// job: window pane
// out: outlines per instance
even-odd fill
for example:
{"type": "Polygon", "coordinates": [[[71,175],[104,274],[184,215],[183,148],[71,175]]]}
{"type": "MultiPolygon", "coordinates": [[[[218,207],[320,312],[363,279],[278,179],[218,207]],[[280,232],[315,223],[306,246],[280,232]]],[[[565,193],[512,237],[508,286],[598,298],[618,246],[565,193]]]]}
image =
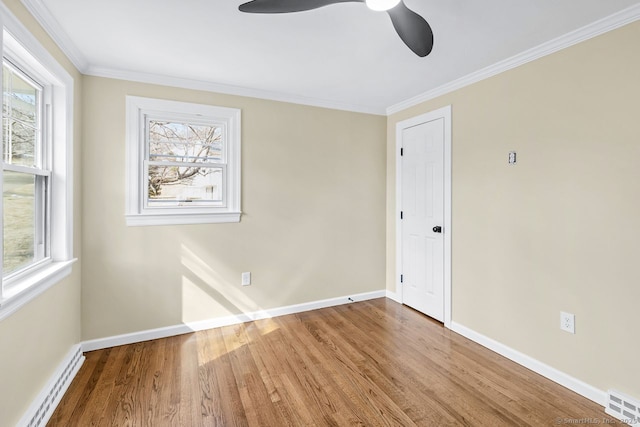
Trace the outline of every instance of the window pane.
{"type": "Polygon", "coordinates": [[[3,66],[3,113],[2,111],[3,116],[8,115],[9,107],[10,89],[11,71],[5,66],[3,66]]]}
{"type": "Polygon", "coordinates": [[[199,167],[155,166],[149,166],[148,196],[149,202],[218,202],[222,201],[222,180],[223,168],[199,167]]]}
{"type": "Polygon", "coordinates": [[[35,88],[19,75],[14,72],[11,76],[11,87],[8,93],[11,101],[11,114],[13,118],[21,121],[33,127],[37,127],[37,118],[36,114],[37,110],[37,100],[38,96],[37,89],[35,88]]]}
{"type": "Polygon", "coordinates": [[[3,274],[5,275],[31,263],[35,260],[34,242],[35,238],[35,175],[7,171],[3,172],[3,197],[4,241],[3,274]]]}
{"type": "Polygon", "coordinates": [[[38,141],[38,100],[40,91],[19,74],[4,64],[3,69],[3,158],[6,163],[17,164],[27,166],[37,166],[36,152],[38,141]]]}
{"type": "Polygon", "coordinates": [[[19,122],[13,121],[8,124],[5,143],[5,161],[8,163],[27,166],[35,166],[35,154],[34,152],[36,144],[36,129],[19,122]]]}
{"type": "Polygon", "coordinates": [[[155,161],[188,162],[219,162],[223,160],[222,128],[217,126],[199,125],[184,123],[150,120],[149,125],[149,160],[155,161]]]}

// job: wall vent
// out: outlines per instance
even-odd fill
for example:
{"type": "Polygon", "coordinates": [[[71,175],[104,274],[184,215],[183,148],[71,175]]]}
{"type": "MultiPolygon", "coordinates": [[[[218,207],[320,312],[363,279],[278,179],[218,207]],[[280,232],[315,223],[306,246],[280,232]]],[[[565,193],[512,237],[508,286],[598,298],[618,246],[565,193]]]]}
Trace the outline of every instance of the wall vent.
{"type": "Polygon", "coordinates": [[[74,353],[71,359],[62,372],[56,379],[54,383],[50,386],[49,391],[44,398],[34,414],[28,422],[27,427],[38,427],[43,426],[47,423],[59,401],[69,385],[84,358],[80,346],[77,346],[77,349],[74,353]]]}
{"type": "Polygon", "coordinates": [[[636,425],[640,424],[640,401],[615,390],[608,390],[608,397],[607,406],[605,410],[606,413],[613,416],[629,425],[636,425]]]}

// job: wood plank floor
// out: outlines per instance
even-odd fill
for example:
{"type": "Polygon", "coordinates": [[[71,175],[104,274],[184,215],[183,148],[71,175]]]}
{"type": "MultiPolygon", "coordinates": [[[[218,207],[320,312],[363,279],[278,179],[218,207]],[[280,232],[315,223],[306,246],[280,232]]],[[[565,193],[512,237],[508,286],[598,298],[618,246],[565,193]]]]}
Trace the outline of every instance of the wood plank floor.
{"type": "Polygon", "coordinates": [[[49,422],[49,426],[440,426],[450,425],[487,426],[547,426],[563,424],[580,424],[580,420],[598,420],[599,424],[613,423],[600,406],[444,328],[438,323],[404,306],[384,298],[112,348],[87,353],[85,362],[49,422]]]}

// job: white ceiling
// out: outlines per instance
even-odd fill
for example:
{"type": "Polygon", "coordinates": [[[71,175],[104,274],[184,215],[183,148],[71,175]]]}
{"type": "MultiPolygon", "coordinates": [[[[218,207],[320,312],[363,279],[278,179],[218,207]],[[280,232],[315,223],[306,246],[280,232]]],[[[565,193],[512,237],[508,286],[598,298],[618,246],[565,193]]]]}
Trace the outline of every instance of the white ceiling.
{"type": "Polygon", "coordinates": [[[404,0],[407,6],[427,19],[434,31],[434,49],[426,58],[417,57],[400,41],[386,12],[373,12],[362,3],[343,3],[305,12],[275,15],[245,14],[237,10],[242,0],[22,0],[83,72],[97,75],[164,76],[212,84],[226,92],[295,100],[305,103],[383,114],[390,107],[595,22],[632,6],[637,9],[639,0],[404,0]]]}

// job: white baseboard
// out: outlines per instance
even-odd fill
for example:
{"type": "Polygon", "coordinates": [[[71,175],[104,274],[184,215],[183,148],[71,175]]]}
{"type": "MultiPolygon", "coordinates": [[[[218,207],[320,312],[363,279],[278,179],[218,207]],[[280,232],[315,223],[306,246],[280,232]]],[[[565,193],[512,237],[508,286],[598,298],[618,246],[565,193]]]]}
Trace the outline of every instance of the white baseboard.
{"type": "MultiPolygon", "coordinates": [[[[18,424],[21,427],[38,427],[45,426],[85,359],[82,352],[183,334],[196,331],[296,313],[384,297],[399,302],[399,294],[386,290],[382,290],[288,306],[195,322],[87,341],[73,347],[60,364],[47,384],[33,402],[18,424]]],[[[607,393],[571,376],[456,322],[451,322],[451,330],[551,380],[601,405],[606,407],[607,393]]]]}
{"type": "Polygon", "coordinates": [[[74,378],[85,360],[80,344],[73,346],[56,370],[46,385],[35,399],[18,424],[21,427],[36,427],[45,426],[74,378]]]}
{"type": "Polygon", "coordinates": [[[529,356],[455,322],[452,322],[451,329],[455,332],[499,354],[565,387],[603,406],[606,406],[607,397],[607,393],[533,358],[529,356]]]}
{"type": "Polygon", "coordinates": [[[402,304],[402,301],[399,293],[388,290],[386,290],[386,297],[398,303],[402,304]]]}
{"type": "Polygon", "coordinates": [[[179,335],[192,332],[237,324],[255,320],[270,318],[339,305],[385,297],[387,291],[377,291],[316,301],[247,313],[192,322],[160,328],[85,341],[81,343],[83,352],[90,351],[122,345],[179,335]]]}

